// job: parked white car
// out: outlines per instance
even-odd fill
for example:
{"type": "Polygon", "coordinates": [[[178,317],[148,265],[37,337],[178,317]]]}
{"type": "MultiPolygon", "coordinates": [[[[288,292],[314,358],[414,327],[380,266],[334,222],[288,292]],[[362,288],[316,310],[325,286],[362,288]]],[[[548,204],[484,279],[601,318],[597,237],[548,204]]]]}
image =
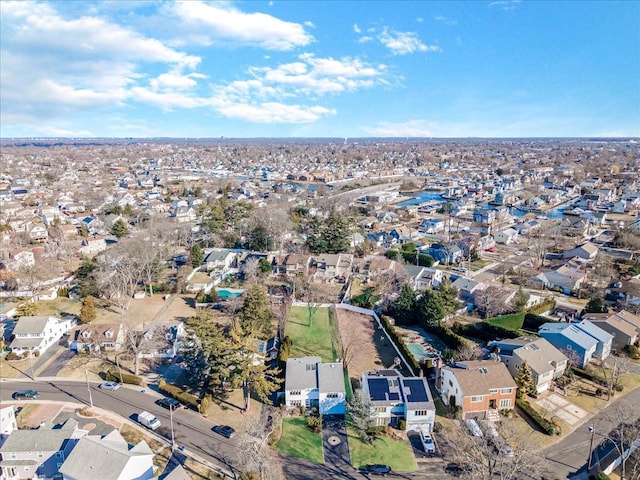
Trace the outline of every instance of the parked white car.
{"type": "Polygon", "coordinates": [[[425,453],[432,454],[436,452],[435,444],[433,439],[431,435],[430,434],[426,432],[420,431],[420,436],[425,453]]]}

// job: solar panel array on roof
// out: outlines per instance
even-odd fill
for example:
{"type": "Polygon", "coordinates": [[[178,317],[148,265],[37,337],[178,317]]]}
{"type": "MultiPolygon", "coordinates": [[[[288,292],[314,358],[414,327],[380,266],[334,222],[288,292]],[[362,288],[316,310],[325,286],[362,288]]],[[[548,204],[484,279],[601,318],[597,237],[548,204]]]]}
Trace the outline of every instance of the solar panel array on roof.
{"type": "Polygon", "coordinates": [[[406,396],[408,402],[428,402],[429,398],[425,388],[424,382],[420,379],[405,379],[404,382],[405,386],[410,388],[406,396]]]}
{"type": "Polygon", "coordinates": [[[369,378],[368,380],[370,397],[372,401],[383,401],[387,399],[387,395],[389,392],[389,388],[387,379],[383,378],[369,378]]]}

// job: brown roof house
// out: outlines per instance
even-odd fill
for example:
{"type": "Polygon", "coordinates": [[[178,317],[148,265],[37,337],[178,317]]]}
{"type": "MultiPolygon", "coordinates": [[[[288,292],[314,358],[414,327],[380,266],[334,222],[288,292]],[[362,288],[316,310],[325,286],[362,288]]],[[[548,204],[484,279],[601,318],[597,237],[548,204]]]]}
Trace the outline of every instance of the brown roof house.
{"type": "Polygon", "coordinates": [[[613,349],[619,351],[623,350],[626,345],[634,344],[640,336],[640,317],[624,310],[616,313],[585,313],[582,318],[589,321],[605,331],[613,335],[612,345],[613,349]]]}
{"type": "Polygon", "coordinates": [[[505,364],[494,360],[478,360],[474,361],[458,362],[440,367],[436,378],[436,382],[442,399],[446,404],[460,407],[463,419],[475,418],[493,420],[499,420],[499,410],[514,408],[517,388],[516,384],[505,364]]]}

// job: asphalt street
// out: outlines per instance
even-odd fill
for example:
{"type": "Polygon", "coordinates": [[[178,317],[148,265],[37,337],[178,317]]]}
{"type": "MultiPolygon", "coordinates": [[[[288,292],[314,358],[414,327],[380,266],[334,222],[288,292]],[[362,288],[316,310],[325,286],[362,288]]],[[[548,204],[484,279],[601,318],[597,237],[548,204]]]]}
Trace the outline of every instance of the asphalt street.
{"type": "Polygon", "coordinates": [[[594,424],[596,431],[594,447],[603,441],[602,435],[608,433],[618,422],[613,420],[615,416],[613,413],[616,408],[624,409],[629,408],[629,412],[635,412],[635,417],[640,416],[640,411],[637,407],[640,402],[640,387],[636,389],[618,400],[599,412],[560,441],[542,452],[548,467],[545,473],[545,479],[587,478],[584,473],[589,455],[591,436],[588,426],[594,424]]]}
{"type": "MultiPolygon", "coordinates": [[[[212,432],[213,423],[207,420],[197,413],[186,409],[181,409],[174,412],[173,416],[174,436],[176,444],[214,464],[223,466],[230,471],[237,467],[237,446],[234,439],[226,439],[212,432]]],[[[162,422],[162,427],[155,432],[170,441],[171,435],[169,411],[155,404],[158,397],[147,392],[143,393],[140,388],[132,388],[125,386],[116,391],[104,391],[98,388],[96,383],[91,383],[91,394],[94,406],[121,416],[135,422],[139,412],[145,410],[154,414],[162,422]]],[[[86,382],[54,380],[48,381],[25,382],[5,381],[0,382],[0,398],[3,402],[12,400],[11,396],[14,391],[27,388],[38,390],[41,400],[72,402],[89,405],[89,394],[86,382]]]]}

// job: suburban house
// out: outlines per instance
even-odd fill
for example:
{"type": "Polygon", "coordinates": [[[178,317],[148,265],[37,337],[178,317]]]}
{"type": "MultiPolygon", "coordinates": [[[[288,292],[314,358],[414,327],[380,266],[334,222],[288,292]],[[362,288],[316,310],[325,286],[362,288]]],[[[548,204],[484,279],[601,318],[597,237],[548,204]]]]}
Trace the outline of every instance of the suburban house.
{"type": "Polygon", "coordinates": [[[307,266],[309,262],[309,258],[303,255],[295,253],[290,253],[286,258],[284,262],[285,269],[285,273],[290,276],[294,276],[305,273],[307,266]]]}
{"type": "Polygon", "coordinates": [[[322,363],[321,357],[304,357],[300,358],[291,358],[287,360],[285,386],[285,405],[290,408],[301,407],[318,407],[321,414],[344,414],[346,409],[346,392],[345,388],[342,363],[322,363]]]}
{"type": "Polygon", "coordinates": [[[444,279],[443,271],[435,268],[410,265],[404,265],[401,267],[406,273],[408,278],[408,282],[413,288],[416,291],[438,286],[444,279]]]}
{"type": "Polygon", "coordinates": [[[620,303],[627,303],[631,305],[640,305],[640,274],[628,280],[623,280],[619,282],[616,282],[609,286],[605,291],[606,294],[616,299],[620,303]]]}
{"type": "Polygon", "coordinates": [[[147,358],[170,359],[175,357],[182,346],[183,340],[187,334],[183,322],[178,322],[155,324],[144,331],[143,335],[145,339],[138,354],[139,358],[147,358]]]}
{"type": "Polygon", "coordinates": [[[36,429],[28,429],[14,430],[0,448],[2,474],[0,478],[4,480],[11,480],[45,478],[54,478],[80,438],[86,435],[87,431],[78,428],[78,422],[74,419],[69,419],[58,428],[47,425],[43,425],[36,429]]]}
{"type": "Polygon", "coordinates": [[[588,334],[574,324],[549,322],[542,325],[538,330],[539,335],[565,354],[568,357],[570,362],[575,363],[578,367],[583,368],[587,365],[595,354],[598,342],[594,337],[588,334]]]}
{"type": "Polygon", "coordinates": [[[81,438],[77,443],[60,468],[60,472],[65,480],[84,480],[98,477],[119,480],[135,479],[140,480],[149,480],[154,478],[157,467],[153,464],[154,454],[146,442],[142,440],[134,446],[129,445],[124,439],[118,430],[113,429],[109,434],[103,436],[97,435],[88,435],[81,438]]]}
{"type": "Polygon", "coordinates": [[[458,288],[460,298],[466,300],[470,300],[473,296],[475,292],[486,289],[487,285],[483,283],[467,277],[461,276],[455,280],[452,284],[457,290],[458,288]]]}
{"type": "Polygon", "coordinates": [[[15,414],[15,410],[13,405],[9,405],[0,407],[0,448],[12,432],[18,428],[15,414]]]}
{"type": "Polygon", "coordinates": [[[400,426],[400,420],[404,420],[406,430],[420,430],[428,432],[432,431],[435,419],[435,405],[431,397],[427,380],[422,377],[404,377],[396,370],[376,370],[362,373],[361,385],[365,398],[369,401],[377,426],[383,426],[390,425],[396,427],[400,426]]]}
{"type": "Polygon", "coordinates": [[[118,351],[124,343],[124,327],[122,323],[109,323],[107,324],[87,324],[76,328],[73,333],[69,348],[78,352],[85,351],[118,351]]]}
{"type": "Polygon", "coordinates": [[[585,279],[586,275],[584,271],[569,265],[563,265],[556,269],[541,273],[532,279],[542,284],[543,287],[559,289],[563,293],[567,295],[576,290],[581,286],[585,279]]]}
{"type": "Polygon", "coordinates": [[[441,366],[436,377],[436,385],[445,404],[454,405],[461,408],[462,419],[476,418],[480,419],[495,420],[499,419],[499,411],[505,409],[514,409],[517,386],[512,376],[504,363],[490,360],[476,360],[474,361],[456,362],[449,365],[441,366]]]}
{"type": "Polygon", "coordinates": [[[640,318],[624,310],[616,313],[585,313],[582,318],[589,321],[603,330],[613,335],[612,348],[617,351],[622,351],[628,345],[632,345],[638,340],[640,332],[640,318]]]}
{"type": "Polygon", "coordinates": [[[434,218],[430,218],[423,221],[418,228],[419,232],[427,234],[436,234],[445,230],[445,222],[441,219],[434,218]]]}
{"type": "Polygon", "coordinates": [[[83,256],[90,257],[107,249],[106,241],[104,237],[97,237],[92,238],[86,238],[82,239],[80,248],[79,253],[83,256]]]}
{"type": "Polygon", "coordinates": [[[74,327],[76,322],[74,317],[60,318],[53,316],[24,316],[19,318],[13,331],[15,337],[9,346],[11,350],[17,354],[23,354],[28,351],[32,353],[37,351],[41,354],[58,341],[62,336],[70,331],[74,327]]]}
{"type": "Polygon", "coordinates": [[[567,368],[568,358],[544,338],[534,337],[517,337],[519,338],[490,342],[489,344],[507,367],[513,378],[517,378],[519,368],[525,361],[530,368],[533,376],[533,380],[537,393],[542,393],[550,388],[554,379],[560,378],[567,368]]]}
{"type": "Polygon", "coordinates": [[[315,256],[311,258],[311,264],[314,268],[314,276],[317,278],[326,280],[344,276],[350,273],[353,263],[353,255],[341,253],[343,254],[326,254],[315,256]]]}
{"type": "Polygon", "coordinates": [[[587,320],[583,320],[575,325],[581,330],[588,334],[598,342],[596,348],[594,355],[594,357],[603,360],[609,357],[613,339],[613,335],[600,328],[593,323],[587,320]]]}
{"type": "Polygon", "coordinates": [[[220,276],[229,273],[230,269],[237,266],[237,252],[229,249],[214,248],[206,255],[203,261],[202,268],[203,271],[212,272],[220,276]]]}
{"type": "Polygon", "coordinates": [[[493,234],[496,243],[508,245],[508,244],[515,243],[518,237],[518,231],[513,228],[509,228],[497,231],[493,234]]]}
{"type": "Polygon", "coordinates": [[[567,259],[577,257],[589,261],[593,260],[597,255],[599,251],[598,246],[590,242],[586,242],[572,249],[568,250],[563,253],[563,258],[567,259]]]}
{"type": "Polygon", "coordinates": [[[444,264],[449,264],[458,263],[462,258],[462,251],[459,246],[452,244],[433,243],[430,247],[420,249],[421,252],[432,256],[437,261],[444,264]]]}

